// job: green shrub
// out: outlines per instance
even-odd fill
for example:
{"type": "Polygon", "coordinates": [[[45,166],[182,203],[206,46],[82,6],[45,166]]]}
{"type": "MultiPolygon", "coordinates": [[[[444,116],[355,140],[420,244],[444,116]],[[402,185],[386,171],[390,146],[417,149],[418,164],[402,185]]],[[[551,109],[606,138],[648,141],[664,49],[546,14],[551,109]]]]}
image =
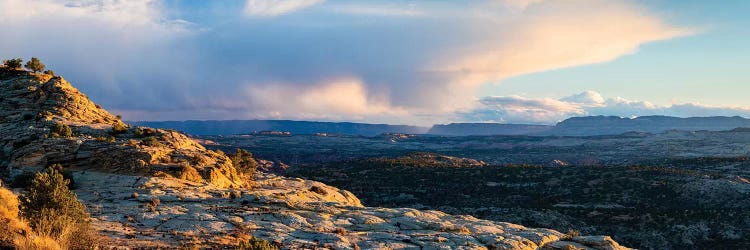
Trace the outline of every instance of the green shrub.
{"type": "Polygon", "coordinates": [[[65,179],[58,164],[54,165],[36,174],[27,189],[27,193],[20,197],[20,207],[21,215],[28,221],[30,226],[40,235],[56,239],[68,248],[75,249],[89,248],[95,244],[95,235],[89,224],[89,216],[83,204],[77,200],[77,196],[68,187],[70,181],[65,179]]]}
{"type": "Polygon", "coordinates": [[[257,168],[257,163],[253,157],[252,153],[249,152],[243,149],[237,149],[236,153],[230,156],[233,166],[240,172],[246,174],[252,181],[254,178],[254,174],[257,168]]]}
{"type": "Polygon", "coordinates": [[[44,71],[45,67],[46,67],[38,58],[34,57],[32,57],[30,61],[28,61],[25,65],[25,67],[33,72],[39,72],[44,71]]]}
{"type": "Polygon", "coordinates": [[[63,137],[63,138],[72,136],[72,129],[66,124],[61,123],[57,122],[59,123],[55,123],[51,131],[51,136],[55,138],[58,138],[63,137]]]}
{"type": "Polygon", "coordinates": [[[155,147],[159,147],[163,145],[153,136],[150,136],[143,139],[142,138],[142,143],[145,145],[155,147]]]}
{"type": "Polygon", "coordinates": [[[567,240],[569,240],[575,237],[581,236],[580,235],[580,231],[572,229],[569,229],[567,233],[562,237],[562,239],[567,240]]]}
{"type": "Polygon", "coordinates": [[[278,250],[279,248],[268,241],[252,237],[252,238],[246,241],[240,241],[240,242],[237,248],[239,250],[278,250]]]}
{"type": "Polygon", "coordinates": [[[113,136],[99,136],[95,138],[96,141],[103,142],[112,143],[116,141],[116,138],[113,136]]]}
{"type": "Polygon", "coordinates": [[[15,58],[17,59],[11,59],[5,60],[3,64],[4,66],[5,67],[11,69],[16,69],[21,68],[21,67],[23,63],[23,59],[19,58],[15,58]]]}
{"type": "Polygon", "coordinates": [[[136,127],[133,131],[135,137],[140,138],[157,135],[156,134],[156,130],[152,128],[150,128],[136,127]]]}
{"type": "MultiPolygon", "coordinates": [[[[26,188],[30,186],[33,180],[38,172],[23,172],[15,176],[12,180],[9,185],[14,188],[26,188]]],[[[62,173],[64,179],[68,181],[68,189],[76,189],[77,187],[73,178],[73,175],[71,171],[63,170],[63,167],[59,164],[53,164],[47,168],[54,168],[58,171],[62,173]]]]}
{"type": "Polygon", "coordinates": [[[113,123],[112,128],[112,134],[122,134],[127,132],[129,128],[123,123],[118,121],[118,122],[113,123]]]}

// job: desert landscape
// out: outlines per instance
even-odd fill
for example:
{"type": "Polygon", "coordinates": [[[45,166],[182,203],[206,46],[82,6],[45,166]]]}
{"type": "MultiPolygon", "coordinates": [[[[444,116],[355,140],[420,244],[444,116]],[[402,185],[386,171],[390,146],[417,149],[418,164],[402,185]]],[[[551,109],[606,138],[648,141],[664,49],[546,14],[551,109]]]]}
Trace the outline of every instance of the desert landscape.
{"type": "Polygon", "coordinates": [[[0,250],[135,250],[160,249],[317,250],[433,250],[437,249],[508,250],[655,250],[750,249],[750,75],[746,69],[750,62],[750,1],[610,0],[482,0],[460,1],[395,0],[0,0],[0,250]]]}

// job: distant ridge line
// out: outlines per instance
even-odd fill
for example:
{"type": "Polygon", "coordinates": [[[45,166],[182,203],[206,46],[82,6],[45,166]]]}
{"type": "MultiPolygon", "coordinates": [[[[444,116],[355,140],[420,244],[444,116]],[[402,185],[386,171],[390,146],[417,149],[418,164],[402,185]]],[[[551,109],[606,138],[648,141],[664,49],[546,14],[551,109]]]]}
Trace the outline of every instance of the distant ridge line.
{"type": "Polygon", "coordinates": [[[258,131],[276,131],[289,132],[293,134],[315,134],[320,133],[365,136],[374,136],[386,133],[421,134],[448,136],[491,135],[528,135],[551,136],[581,136],[614,135],[631,132],[658,133],[674,130],[696,131],[700,130],[715,131],[725,131],[740,128],[750,128],[750,119],[737,116],[679,117],[654,115],[631,118],[626,118],[615,116],[594,116],[572,117],[553,125],[488,123],[460,123],[436,124],[431,127],[426,127],[407,125],[373,124],[367,123],[284,120],[203,120],[167,121],[138,121],[128,122],[132,125],[174,129],[195,135],[219,135],[248,134],[258,131]]]}

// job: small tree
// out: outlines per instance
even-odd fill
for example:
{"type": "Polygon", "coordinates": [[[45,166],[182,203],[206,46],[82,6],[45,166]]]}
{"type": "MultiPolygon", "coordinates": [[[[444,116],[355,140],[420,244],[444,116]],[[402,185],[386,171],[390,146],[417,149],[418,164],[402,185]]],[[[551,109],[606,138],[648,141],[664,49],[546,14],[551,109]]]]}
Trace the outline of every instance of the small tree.
{"type": "Polygon", "coordinates": [[[33,72],[39,72],[44,71],[45,67],[45,66],[38,58],[34,57],[32,57],[30,61],[28,61],[25,65],[25,67],[33,72]]]}
{"type": "Polygon", "coordinates": [[[48,70],[50,69],[46,70],[42,73],[49,75],[54,76],[55,76],[55,72],[52,70],[48,70]]]}
{"type": "Polygon", "coordinates": [[[117,121],[113,123],[112,128],[112,133],[115,134],[122,134],[127,132],[129,128],[124,123],[117,121]]]}
{"type": "Polygon", "coordinates": [[[17,59],[11,59],[5,60],[3,64],[4,66],[5,67],[9,69],[17,69],[21,67],[23,63],[23,59],[19,58],[15,58],[17,59]]]}
{"type": "Polygon", "coordinates": [[[92,236],[92,231],[89,224],[89,214],[86,212],[85,207],[77,198],[76,194],[69,190],[68,185],[70,180],[65,179],[62,173],[62,167],[59,165],[52,165],[36,175],[27,189],[27,193],[21,196],[20,203],[21,214],[28,220],[31,227],[40,235],[49,236],[65,243],[75,249],[78,246],[92,244],[96,244],[82,239],[92,236]],[[75,238],[71,237],[75,234],[75,238]]]}
{"type": "Polygon", "coordinates": [[[72,135],[72,129],[66,124],[61,123],[57,122],[57,124],[56,122],[51,130],[51,136],[55,138],[59,138],[61,137],[65,138],[73,136],[72,135]]]}
{"type": "Polygon", "coordinates": [[[230,158],[232,162],[234,167],[240,172],[246,174],[252,181],[254,178],[254,174],[257,168],[257,163],[253,157],[252,153],[249,152],[243,149],[237,149],[236,153],[231,156],[230,158]]]}

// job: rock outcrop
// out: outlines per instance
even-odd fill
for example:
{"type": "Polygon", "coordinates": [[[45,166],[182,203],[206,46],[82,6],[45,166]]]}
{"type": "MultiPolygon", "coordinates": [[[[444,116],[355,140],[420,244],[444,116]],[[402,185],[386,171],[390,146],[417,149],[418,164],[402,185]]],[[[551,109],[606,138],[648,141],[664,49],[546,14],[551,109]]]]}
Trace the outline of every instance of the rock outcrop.
{"type": "Polygon", "coordinates": [[[355,245],[362,249],[627,249],[605,236],[567,236],[554,230],[530,228],[514,224],[477,219],[471,216],[453,215],[438,211],[430,211],[407,208],[382,208],[366,207],[351,193],[315,181],[264,174],[259,176],[254,189],[224,189],[209,185],[200,185],[175,178],[144,177],[92,172],[79,172],[74,175],[79,188],[77,194],[90,208],[97,228],[112,239],[112,244],[120,246],[176,247],[232,247],[239,240],[253,236],[271,241],[288,249],[355,249],[355,245]]]}
{"type": "MultiPolygon", "coordinates": [[[[0,170],[8,174],[58,163],[73,171],[78,195],[94,218],[94,225],[102,235],[109,236],[103,244],[117,248],[177,248],[182,247],[231,248],[251,235],[268,240],[289,249],[509,249],[626,249],[607,237],[593,237],[567,236],[554,230],[529,228],[514,224],[477,219],[473,217],[406,208],[381,208],[365,207],[352,193],[309,180],[280,177],[270,174],[260,174],[251,188],[225,155],[207,149],[183,134],[169,130],[127,126],[116,117],[92,102],[62,78],[20,71],[0,72],[0,142],[2,162],[0,170]]],[[[431,157],[437,161],[453,161],[462,159],[431,157]]]]}
{"type": "Polygon", "coordinates": [[[18,71],[10,78],[6,73],[0,76],[0,140],[0,169],[4,169],[6,175],[12,175],[28,167],[41,168],[57,162],[67,167],[128,174],[164,174],[179,175],[187,169],[196,169],[204,180],[220,187],[239,187],[245,185],[241,176],[231,165],[231,161],[224,155],[208,150],[183,134],[169,130],[136,127],[130,128],[119,119],[91,101],[61,77],[18,71]]]}

